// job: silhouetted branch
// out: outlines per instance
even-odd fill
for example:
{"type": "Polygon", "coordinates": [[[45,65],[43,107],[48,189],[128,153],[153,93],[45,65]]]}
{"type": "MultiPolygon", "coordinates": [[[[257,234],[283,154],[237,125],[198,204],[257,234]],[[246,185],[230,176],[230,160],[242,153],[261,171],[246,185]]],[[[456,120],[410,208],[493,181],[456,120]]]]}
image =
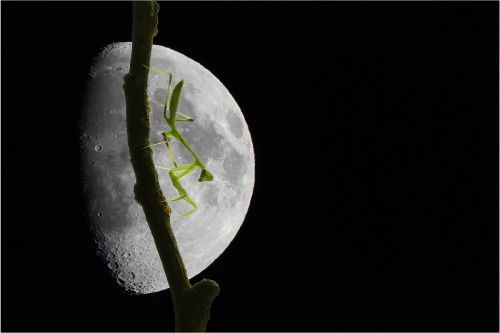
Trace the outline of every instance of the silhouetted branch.
{"type": "Polygon", "coordinates": [[[154,165],[152,151],[149,147],[150,126],[149,117],[150,107],[147,92],[148,70],[145,66],[149,67],[154,36],[157,34],[157,28],[159,5],[154,1],[135,1],[133,5],[132,53],[129,73],[125,75],[123,87],[126,99],[126,116],[129,151],[136,178],[134,190],[136,201],[142,206],[162,262],[170,288],[175,312],[175,331],[205,331],[207,323],[210,317],[210,306],[219,292],[219,287],[215,281],[205,279],[191,287],[170,223],[170,209],[161,190],[158,180],[158,176],[154,165]]]}

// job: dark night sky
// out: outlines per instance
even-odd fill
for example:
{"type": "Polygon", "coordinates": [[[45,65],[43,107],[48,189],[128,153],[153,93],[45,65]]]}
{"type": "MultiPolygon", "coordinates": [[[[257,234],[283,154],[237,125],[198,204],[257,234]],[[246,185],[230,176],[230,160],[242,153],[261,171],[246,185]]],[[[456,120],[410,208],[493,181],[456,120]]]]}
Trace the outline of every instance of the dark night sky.
{"type": "MultiPolygon", "coordinates": [[[[159,33],[154,42],[172,48],[202,63],[224,83],[241,107],[253,136],[256,158],[256,184],[251,206],[244,225],[226,252],[193,281],[205,277],[217,280],[222,292],[213,305],[209,331],[498,331],[498,168],[498,2],[345,3],[215,3],[161,3],[159,33]]],[[[99,49],[112,42],[131,40],[131,4],[127,2],[54,2],[48,3],[2,2],[2,331],[146,331],[173,330],[173,314],[169,292],[140,296],[123,295],[95,257],[85,222],[79,175],[78,122],[82,105],[81,97],[90,64],[99,49]]]]}

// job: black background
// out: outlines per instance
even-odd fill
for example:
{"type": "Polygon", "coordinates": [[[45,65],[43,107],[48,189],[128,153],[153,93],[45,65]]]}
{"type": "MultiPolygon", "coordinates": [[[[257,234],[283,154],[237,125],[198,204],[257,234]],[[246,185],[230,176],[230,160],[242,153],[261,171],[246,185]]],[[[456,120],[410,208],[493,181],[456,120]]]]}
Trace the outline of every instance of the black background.
{"type": "MultiPolygon", "coordinates": [[[[239,103],[252,133],[256,158],[256,186],[247,218],[232,244],[208,269],[192,280],[211,277],[221,285],[221,293],[214,303],[208,329],[214,331],[498,331],[498,3],[392,3],[225,3],[161,3],[159,33],[154,43],[173,48],[203,64],[223,82],[239,103]]],[[[78,122],[81,110],[81,98],[92,58],[108,43],[131,40],[131,4],[126,2],[46,3],[2,2],[2,330],[135,331],[173,330],[174,324],[169,291],[139,297],[122,294],[95,256],[85,222],[79,175],[78,122]]]]}

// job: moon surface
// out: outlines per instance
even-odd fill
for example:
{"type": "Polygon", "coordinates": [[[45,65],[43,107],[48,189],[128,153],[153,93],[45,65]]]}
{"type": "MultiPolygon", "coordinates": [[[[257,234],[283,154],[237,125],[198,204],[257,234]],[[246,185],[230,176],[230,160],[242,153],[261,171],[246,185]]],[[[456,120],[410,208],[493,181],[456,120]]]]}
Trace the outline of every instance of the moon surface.
{"type": "MultiPolygon", "coordinates": [[[[229,92],[219,80],[203,66],[182,54],[165,47],[153,45],[150,67],[173,73],[173,85],[183,79],[184,83],[178,110],[194,118],[194,122],[178,122],[178,129],[214,176],[214,180],[210,182],[198,182],[199,169],[181,179],[181,183],[198,206],[197,211],[188,217],[179,216],[192,208],[183,201],[172,202],[172,227],[190,279],[210,265],[229,246],[242,224],[250,204],[255,178],[255,161],[251,136],[241,110],[229,92]]],[[[131,53],[131,42],[109,44],[94,59],[85,95],[81,131],[82,181],[90,224],[95,240],[97,253],[104,261],[111,274],[125,291],[138,294],[152,293],[168,288],[168,283],[142,208],[134,199],[133,190],[135,179],[127,145],[125,96],[122,88],[124,75],[128,73],[131,53]]],[[[161,132],[169,129],[164,120],[161,107],[152,101],[150,115],[151,143],[163,142],[161,132]]],[[[148,93],[150,98],[162,104],[165,100],[167,77],[151,70],[148,82],[148,93]]],[[[167,199],[177,197],[178,193],[172,185],[167,170],[158,168],[159,182],[167,199]]],[[[155,164],[160,167],[169,168],[174,167],[163,144],[152,147],[155,164]]],[[[191,154],[175,139],[171,145],[175,158],[180,166],[193,161],[191,154]]]]}

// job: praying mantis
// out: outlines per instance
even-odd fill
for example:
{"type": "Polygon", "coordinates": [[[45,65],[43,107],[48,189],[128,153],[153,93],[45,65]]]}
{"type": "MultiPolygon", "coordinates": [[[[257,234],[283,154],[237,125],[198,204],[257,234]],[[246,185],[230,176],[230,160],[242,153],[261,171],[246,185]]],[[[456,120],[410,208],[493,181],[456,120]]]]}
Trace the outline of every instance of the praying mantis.
{"type": "Polygon", "coordinates": [[[163,142],[152,144],[148,147],[165,144],[166,148],[171,159],[174,167],[170,169],[158,166],[156,168],[169,170],[169,174],[172,184],[179,194],[177,198],[166,200],[172,202],[183,200],[187,203],[192,206],[192,210],[180,215],[183,217],[189,216],[197,210],[197,205],[187,192],[180,182],[181,178],[189,174],[199,168],[201,171],[198,182],[212,181],[214,177],[206,167],[198,155],[187,142],[177,128],[176,122],[193,122],[194,119],[178,111],[180,96],[184,81],[180,81],[174,86],[169,102],[170,89],[171,89],[173,74],[169,72],[165,72],[154,68],[150,68],[144,65],[148,69],[155,71],[163,75],[168,75],[168,84],[164,105],[152,99],[153,102],[163,107],[163,117],[170,130],[162,132],[163,142]],[[177,139],[190,153],[194,159],[194,162],[179,166],[176,161],[172,152],[170,145],[172,137],[177,139]],[[183,118],[177,118],[177,115],[181,116],[183,118]]]}

